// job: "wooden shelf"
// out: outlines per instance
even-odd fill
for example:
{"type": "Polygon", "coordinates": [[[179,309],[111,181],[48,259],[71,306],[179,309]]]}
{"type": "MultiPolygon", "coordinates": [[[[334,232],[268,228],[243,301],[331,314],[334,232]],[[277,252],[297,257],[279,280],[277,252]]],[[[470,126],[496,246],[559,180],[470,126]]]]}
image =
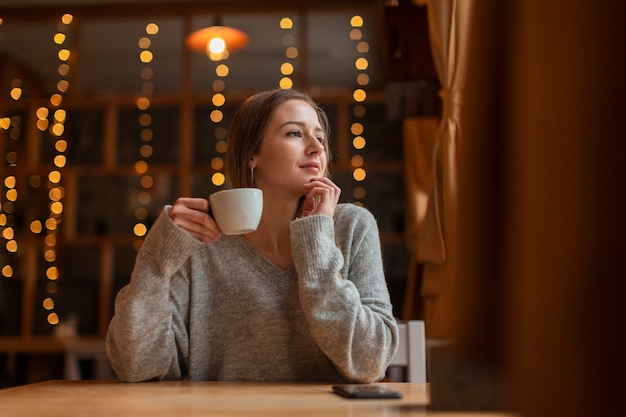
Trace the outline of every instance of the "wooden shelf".
{"type": "Polygon", "coordinates": [[[7,354],[61,354],[65,353],[69,350],[77,350],[86,351],[91,350],[97,352],[104,352],[104,338],[94,337],[60,338],[50,337],[0,337],[0,353],[7,354]]]}

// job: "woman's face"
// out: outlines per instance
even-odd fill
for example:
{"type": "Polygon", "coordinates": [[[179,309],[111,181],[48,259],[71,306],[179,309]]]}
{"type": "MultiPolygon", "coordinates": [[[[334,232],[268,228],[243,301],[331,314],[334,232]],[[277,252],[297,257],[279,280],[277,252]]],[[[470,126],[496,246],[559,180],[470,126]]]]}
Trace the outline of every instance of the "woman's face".
{"type": "Polygon", "coordinates": [[[325,137],[315,109],[302,100],[293,99],[287,101],[277,108],[266,128],[259,152],[253,159],[255,186],[268,191],[273,187],[299,195],[306,194],[303,185],[316,177],[322,177],[326,171],[327,163],[327,156],[324,149],[325,137]]]}

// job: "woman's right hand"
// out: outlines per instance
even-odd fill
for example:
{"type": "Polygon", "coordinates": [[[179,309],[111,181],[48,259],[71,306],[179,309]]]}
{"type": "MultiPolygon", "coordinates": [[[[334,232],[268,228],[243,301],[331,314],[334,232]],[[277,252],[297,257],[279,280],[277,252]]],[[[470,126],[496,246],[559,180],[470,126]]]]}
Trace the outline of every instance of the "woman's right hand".
{"type": "Polygon", "coordinates": [[[217,240],[221,235],[221,231],[213,218],[208,213],[209,203],[206,199],[181,197],[176,200],[169,211],[169,218],[178,226],[189,233],[197,239],[204,242],[211,242],[217,240]]]}

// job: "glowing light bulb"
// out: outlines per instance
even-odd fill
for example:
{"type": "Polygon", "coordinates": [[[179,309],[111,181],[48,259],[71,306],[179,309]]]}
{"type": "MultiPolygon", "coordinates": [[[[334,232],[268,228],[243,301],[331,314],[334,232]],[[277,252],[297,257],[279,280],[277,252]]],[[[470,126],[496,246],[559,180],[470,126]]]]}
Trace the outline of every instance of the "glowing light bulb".
{"type": "Polygon", "coordinates": [[[216,54],[220,54],[224,52],[226,48],[226,45],[223,39],[218,37],[214,37],[216,38],[211,39],[208,44],[208,49],[209,53],[216,54]]]}

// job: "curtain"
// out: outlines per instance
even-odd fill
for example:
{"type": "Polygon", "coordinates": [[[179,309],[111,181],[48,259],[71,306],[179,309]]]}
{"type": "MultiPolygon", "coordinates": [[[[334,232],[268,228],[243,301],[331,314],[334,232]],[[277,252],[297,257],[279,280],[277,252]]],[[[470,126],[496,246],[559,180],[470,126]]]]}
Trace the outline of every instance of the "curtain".
{"type": "Polygon", "coordinates": [[[423,225],[427,207],[429,186],[432,181],[432,162],[431,157],[439,121],[437,117],[404,117],[403,122],[403,131],[404,153],[408,156],[405,160],[406,208],[406,229],[405,234],[410,257],[402,316],[406,320],[423,318],[423,306],[420,295],[421,274],[418,265],[418,259],[419,255],[417,242],[423,231],[423,225]]]}
{"type": "Polygon", "coordinates": [[[529,417],[573,417],[615,415],[623,409],[626,340],[623,329],[626,287],[626,200],[624,196],[626,142],[624,133],[626,56],[623,52],[626,3],[622,0],[588,2],[483,0],[475,4],[463,118],[463,143],[459,150],[459,180],[458,265],[453,294],[451,327],[458,353],[454,362],[431,353],[429,373],[431,400],[429,409],[507,409],[514,415],[529,417]]]}
{"type": "Polygon", "coordinates": [[[457,149],[461,144],[461,117],[462,95],[465,79],[471,12],[473,5],[473,0],[430,0],[428,4],[429,33],[433,58],[440,83],[442,87],[440,94],[443,106],[442,117],[436,133],[432,155],[432,178],[422,233],[418,242],[418,262],[424,265],[421,291],[424,298],[427,337],[434,338],[446,338],[446,313],[440,302],[451,282],[454,272],[456,235],[457,229],[457,149]]]}

